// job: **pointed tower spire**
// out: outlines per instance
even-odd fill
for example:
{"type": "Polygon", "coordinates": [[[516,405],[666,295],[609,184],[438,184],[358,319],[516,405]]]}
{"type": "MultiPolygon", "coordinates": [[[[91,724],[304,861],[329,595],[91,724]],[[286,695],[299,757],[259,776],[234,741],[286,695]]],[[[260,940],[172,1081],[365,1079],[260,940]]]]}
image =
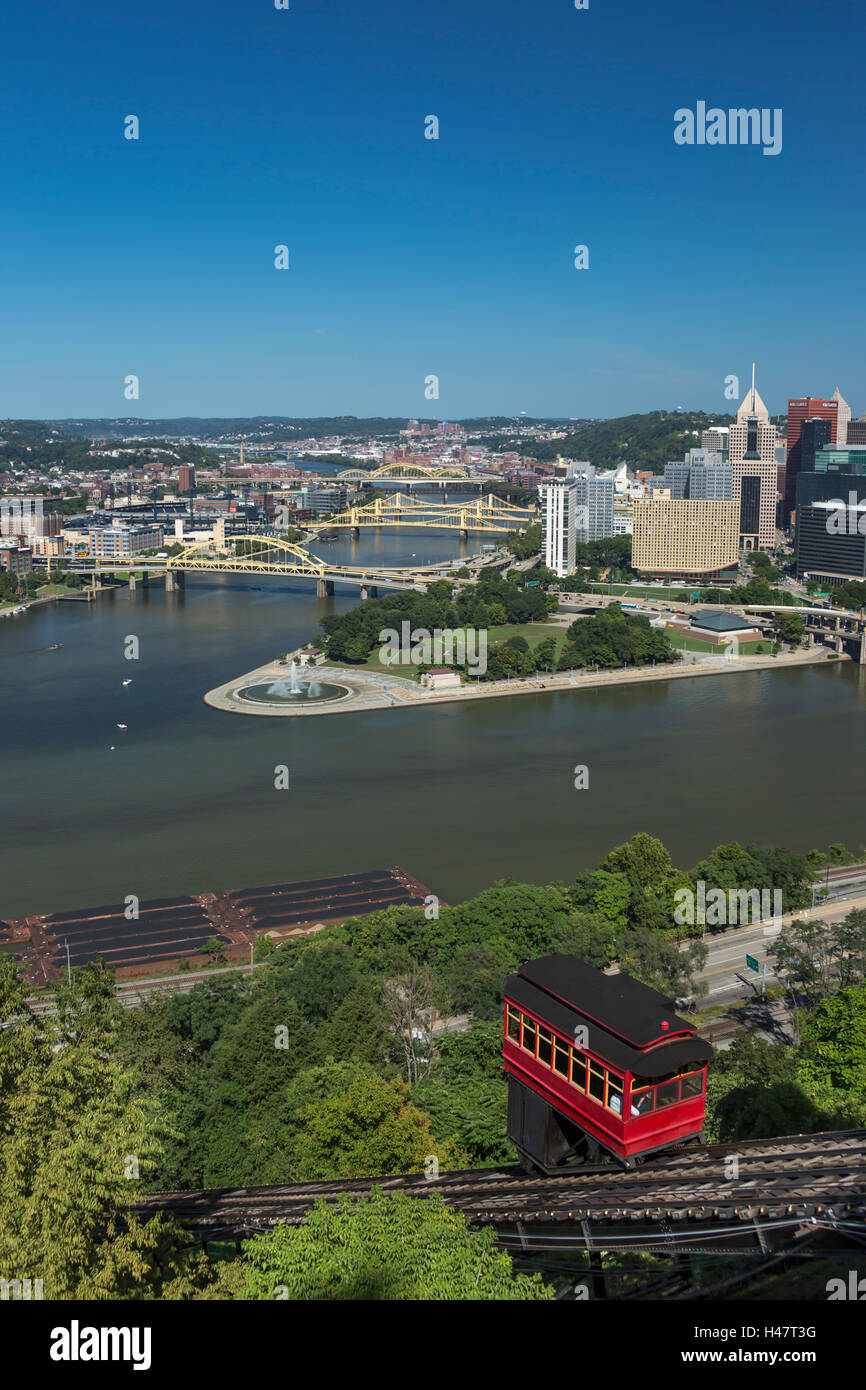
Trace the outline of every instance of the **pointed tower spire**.
{"type": "Polygon", "coordinates": [[[751,418],[757,418],[765,422],[769,422],[769,413],[762,399],[756,389],[755,380],[755,364],[752,364],[752,384],[737,412],[737,422],[742,423],[751,418]]]}

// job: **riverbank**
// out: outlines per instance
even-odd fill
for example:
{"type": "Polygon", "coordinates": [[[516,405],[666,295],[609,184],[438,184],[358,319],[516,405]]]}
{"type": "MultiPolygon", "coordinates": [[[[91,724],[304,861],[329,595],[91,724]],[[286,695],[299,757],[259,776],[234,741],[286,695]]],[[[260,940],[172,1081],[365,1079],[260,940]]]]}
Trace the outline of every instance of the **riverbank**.
{"type": "Polygon", "coordinates": [[[617,686],[714,676],[729,676],[751,671],[849,661],[846,656],[836,657],[819,648],[806,651],[764,656],[748,656],[728,661],[725,657],[682,664],[602,671],[572,671],[494,682],[473,684],[446,691],[430,691],[409,680],[390,674],[374,673],[363,667],[323,665],[310,670],[314,680],[342,685],[349,691],[346,697],[322,704],[254,704],[243,699],[239,693],[245,688],[286,678],[286,666],[274,660],[207,692],[203,698],[207,705],[226,712],[272,717],[291,717],[356,713],[361,710],[431,705],[536,694],[540,692],[617,686]]]}

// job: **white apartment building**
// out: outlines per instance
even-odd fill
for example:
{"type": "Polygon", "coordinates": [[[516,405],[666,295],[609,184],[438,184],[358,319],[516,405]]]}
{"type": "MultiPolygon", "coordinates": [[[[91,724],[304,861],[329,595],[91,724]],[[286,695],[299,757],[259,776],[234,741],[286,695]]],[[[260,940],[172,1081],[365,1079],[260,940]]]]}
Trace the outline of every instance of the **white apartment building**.
{"type": "Polygon", "coordinates": [[[577,507],[577,482],[570,472],[567,476],[548,479],[537,486],[542,509],[542,542],[541,549],[544,564],[559,577],[567,577],[575,569],[575,559],[577,507]]]}

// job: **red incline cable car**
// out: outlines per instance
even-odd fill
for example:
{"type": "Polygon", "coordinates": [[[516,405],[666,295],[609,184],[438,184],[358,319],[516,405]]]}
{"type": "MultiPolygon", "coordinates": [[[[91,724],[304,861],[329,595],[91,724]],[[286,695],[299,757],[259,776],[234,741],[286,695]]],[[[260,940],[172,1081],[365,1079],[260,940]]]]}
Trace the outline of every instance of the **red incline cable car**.
{"type": "Polygon", "coordinates": [[[695,1028],[672,1012],[669,1000],[625,974],[608,976],[572,956],[556,955],[529,962],[506,980],[503,1060],[509,1079],[508,1132],[525,1169],[551,1175],[587,1163],[617,1161],[630,1168],[650,1154],[703,1141],[707,1065],[713,1048],[696,1034],[695,1028]]]}

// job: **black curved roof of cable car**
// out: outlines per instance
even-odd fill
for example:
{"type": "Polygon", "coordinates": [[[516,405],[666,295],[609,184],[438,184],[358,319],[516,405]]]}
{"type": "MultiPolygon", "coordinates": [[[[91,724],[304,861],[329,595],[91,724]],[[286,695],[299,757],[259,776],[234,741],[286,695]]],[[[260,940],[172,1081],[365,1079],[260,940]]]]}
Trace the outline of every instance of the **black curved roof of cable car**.
{"type": "Polygon", "coordinates": [[[671,1011],[670,1002],[654,990],[625,974],[609,976],[571,955],[553,955],[525,963],[505,982],[505,997],[547,1021],[555,1029],[571,1039],[576,1022],[585,1022],[590,1028],[588,1050],[616,1065],[642,1076],[657,1076],[691,1063],[702,1064],[712,1057],[712,1047],[696,1035],[694,1027],[671,1011]]]}

